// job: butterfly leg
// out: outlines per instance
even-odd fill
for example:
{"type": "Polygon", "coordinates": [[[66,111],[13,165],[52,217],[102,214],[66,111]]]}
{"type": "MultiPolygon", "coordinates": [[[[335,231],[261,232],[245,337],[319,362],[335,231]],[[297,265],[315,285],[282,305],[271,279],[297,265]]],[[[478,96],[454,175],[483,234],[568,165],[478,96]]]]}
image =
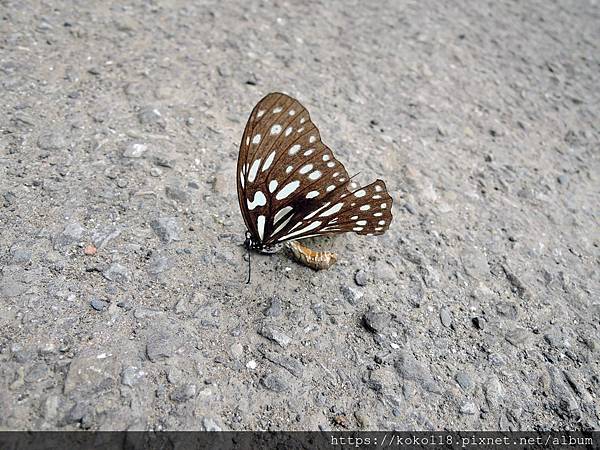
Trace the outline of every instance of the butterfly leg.
{"type": "Polygon", "coordinates": [[[297,261],[315,270],[320,270],[327,269],[337,262],[337,254],[330,252],[320,252],[314,251],[296,241],[291,241],[286,244],[287,248],[289,248],[297,261]]]}

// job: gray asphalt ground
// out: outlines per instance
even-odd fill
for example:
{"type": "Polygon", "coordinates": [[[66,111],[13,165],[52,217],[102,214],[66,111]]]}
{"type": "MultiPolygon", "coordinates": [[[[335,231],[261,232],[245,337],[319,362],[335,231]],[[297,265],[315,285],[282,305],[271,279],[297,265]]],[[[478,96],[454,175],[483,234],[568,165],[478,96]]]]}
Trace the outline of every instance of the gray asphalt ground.
{"type": "Polygon", "coordinates": [[[596,0],[466,1],[296,1],[232,2],[148,1],[120,2],[0,0],[0,429],[284,430],[403,429],[535,430],[600,428],[600,226],[600,6],[596,0]],[[270,91],[282,91],[299,99],[309,110],[325,142],[362,184],[382,177],[394,199],[394,221],[386,235],[373,238],[345,235],[311,242],[316,248],[337,252],[340,261],[328,271],[315,272],[292,261],[287,254],[253,255],[253,282],[247,286],[243,223],[235,194],[235,163],[245,121],[256,102],[270,91]]]}

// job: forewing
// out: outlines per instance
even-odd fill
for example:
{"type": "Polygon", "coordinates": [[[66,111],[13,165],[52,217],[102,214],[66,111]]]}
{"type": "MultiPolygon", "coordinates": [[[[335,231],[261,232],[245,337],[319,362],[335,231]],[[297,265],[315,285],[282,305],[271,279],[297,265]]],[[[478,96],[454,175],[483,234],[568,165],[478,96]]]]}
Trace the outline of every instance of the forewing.
{"type": "Polygon", "coordinates": [[[254,237],[265,243],[272,241],[271,237],[282,229],[282,223],[293,224],[292,218],[320,207],[335,189],[345,186],[349,181],[349,176],[341,163],[335,159],[332,152],[321,141],[319,132],[311,120],[307,110],[295,99],[280,93],[271,93],[262,99],[251,113],[242,138],[237,168],[237,184],[240,207],[247,227],[254,237]]]}

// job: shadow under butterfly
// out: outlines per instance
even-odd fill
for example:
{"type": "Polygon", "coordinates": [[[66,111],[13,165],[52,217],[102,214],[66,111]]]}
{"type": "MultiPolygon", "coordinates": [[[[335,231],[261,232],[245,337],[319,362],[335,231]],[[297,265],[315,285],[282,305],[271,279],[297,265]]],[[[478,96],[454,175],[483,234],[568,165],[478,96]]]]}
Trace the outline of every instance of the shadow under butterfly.
{"type": "MultiPolygon", "coordinates": [[[[296,99],[281,93],[270,93],[257,103],[248,120],[240,146],[237,167],[237,187],[239,206],[247,228],[245,246],[249,252],[253,250],[263,253],[275,253],[286,245],[298,261],[316,270],[329,268],[338,259],[334,253],[313,251],[296,241],[310,237],[349,232],[370,236],[383,234],[389,227],[392,220],[392,200],[383,181],[379,179],[365,187],[358,187],[351,179],[342,163],[335,158],[332,152],[322,141],[318,130],[311,120],[308,112],[296,99]]],[[[250,283],[251,266],[249,257],[248,279],[250,283]]]]}

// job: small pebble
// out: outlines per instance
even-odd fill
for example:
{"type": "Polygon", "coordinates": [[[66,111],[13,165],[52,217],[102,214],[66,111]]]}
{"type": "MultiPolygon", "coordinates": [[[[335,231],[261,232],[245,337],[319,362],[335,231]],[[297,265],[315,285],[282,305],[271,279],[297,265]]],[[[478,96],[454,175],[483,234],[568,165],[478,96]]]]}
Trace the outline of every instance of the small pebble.
{"type": "Polygon", "coordinates": [[[474,327],[480,330],[482,330],[485,328],[485,324],[486,320],[482,317],[473,317],[472,320],[474,327]]]}
{"type": "Polygon", "coordinates": [[[457,382],[463,389],[468,390],[473,386],[473,382],[470,377],[469,374],[463,371],[461,371],[456,374],[455,379],[457,382]]]}
{"type": "Polygon", "coordinates": [[[242,344],[238,343],[234,343],[230,348],[231,355],[239,359],[242,355],[243,357],[243,348],[242,344]]]}
{"type": "Polygon", "coordinates": [[[196,385],[192,384],[186,384],[174,390],[170,397],[173,401],[181,403],[190,400],[195,397],[196,393],[196,385]]]}
{"type": "Polygon", "coordinates": [[[95,246],[91,245],[87,245],[84,249],[84,254],[90,256],[92,256],[96,254],[97,253],[97,249],[95,246]]]}
{"type": "Polygon", "coordinates": [[[261,384],[269,390],[279,393],[283,392],[288,390],[288,386],[286,382],[276,374],[269,374],[261,379],[261,384]]]}
{"type": "Polygon", "coordinates": [[[464,415],[475,415],[477,412],[477,407],[474,403],[470,402],[466,402],[461,405],[459,412],[464,415]]]}
{"type": "Polygon", "coordinates": [[[356,272],[354,277],[355,283],[359,286],[365,286],[367,283],[367,273],[362,269],[361,269],[356,272]]]}
{"type": "Polygon", "coordinates": [[[256,369],[257,365],[257,362],[254,360],[250,360],[246,365],[247,368],[252,370],[256,369]]]}
{"type": "Polygon", "coordinates": [[[146,107],[141,109],[138,114],[138,118],[141,124],[164,124],[164,120],[159,110],[155,108],[151,107],[146,107]]]}
{"type": "Polygon", "coordinates": [[[349,286],[343,286],[339,289],[347,302],[352,305],[356,305],[359,301],[364,295],[364,293],[357,289],[349,286]]]}
{"type": "Polygon", "coordinates": [[[147,149],[147,145],[141,143],[135,142],[131,142],[127,147],[124,152],[123,156],[127,158],[139,158],[143,156],[147,149]]]}
{"type": "Polygon", "coordinates": [[[122,266],[123,265],[116,263],[112,263],[107,269],[103,271],[103,275],[107,280],[112,281],[121,282],[125,282],[130,280],[130,276],[129,272],[126,267],[122,266]]]}
{"type": "Polygon", "coordinates": [[[406,203],[405,202],[404,207],[409,213],[413,215],[416,214],[416,210],[415,210],[413,205],[410,203],[406,203]]]}
{"type": "Polygon", "coordinates": [[[369,427],[370,424],[367,415],[360,411],[356,411],[354,414],[356,420],[359,426],[364,429],[369,427]]]}
{"type": "Polygon", "coordinates": [[[165,243],[169,243],[173,241],[180,241],[179,231],[180,233],[180,227],[178,219],[175,217],[161,217],[150,222],[150,225],[160,239],[165,243]]]}
{"type": "Polygon", "coordinates": [[[125,368],[122,372],[121,377],[121,384],[131,387],[135,385],[144,378],[145,372],[134,366],[130,366],[125,368]]]}
{"type": "Polygon", "coordinates": [[[450,313],[447,308],[443,307],[440,311],[440,320],[443,326],[447,328],[451,326],[452,322],[452,318],[450,313]]]}
{"type": "Polygon", "coordinates": [[[165,193],[168,198],[179,202],[184,203],[188,201],[188,195],[185,190],[178,186],[167,186],[165,189],[165,193]]]}
{"type": "Polygon", "coordinates": [[[282,312],[282,308],[281,299],[278,297],[273,297],[270,301],[270,303],[268,307],[264,309],[263,314],[268,317],[278,317],[280,316],[282,312]]]}
{"type": "Polygon", "coordinates": [[[363,316],[363,323],[366,328],[370,331],[377,333],[381,332],[387,327],[391,317],[389,313],[380,310],[376,308],[370,308],[363,316]]]}
{"type": "Polygon", "coordinates": [[[57,150],[65,148],[67,146],[67,142],[62,134],[58,133],[47,133],[39,136],[37,143],[39,148],[46,150],[57,150]]]}
{"type": "Polygon", "coordinates": [[[91,304],[92,308],[98,311],[102,311],[108,307],[108,302],[95,298],[94,298],[90,301],[90,306],[91,304]]]}
{"type": "Polygon", "coordinates": [[[288,346],[291,342],[291,338],[285,334],[281,331],[273,327],[268,326],[264,326],[259,330],[259,334],[264,337],[277,343],[282,347],[288,346]]]}

